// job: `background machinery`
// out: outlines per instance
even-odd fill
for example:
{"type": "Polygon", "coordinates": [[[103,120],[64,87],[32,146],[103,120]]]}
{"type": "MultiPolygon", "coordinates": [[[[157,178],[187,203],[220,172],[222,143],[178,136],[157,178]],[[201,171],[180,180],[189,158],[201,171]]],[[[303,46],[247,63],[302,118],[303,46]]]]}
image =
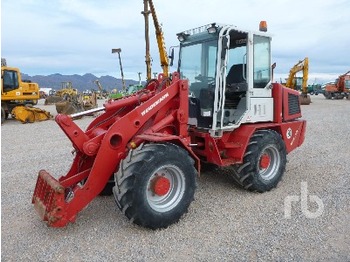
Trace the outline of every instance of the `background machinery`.
{"type": "Polygon", "coordinates": [[[51,117],[49,113],[45,111],[38,108],[33,108],[32,106],[37,104],[39,97],[40,99],[39,90],[39,85],[26,80],[22,80],[21,74],[19,68],[9,67],[7,65],[6,59],[2,58],[1,61],[1,123],[3,123],[11,113],[12,117],[25,123],[30,122],[46,120],[51,117]]]}
{"type": "Polygon", "coordinates": [[[271,56],[271,37],[263,32],[253,32],[242,30],[230,25],[219,25],[215,23],[179,33],[180,49],[178,71],[168,76],[159,74],[157,79],[150,80],[142,90],[117,100],[108,100],[103,107],[92,110],[101,112],[84,131],[74,122],[75,118],[88,113],[84,112],[71,115],[56,115],[56,122],[71,141],[75,152],[72,165],[68,173],[57,179],[44,169],[39,172],[32,202],[40,217],[52,227],[62,227],[76,220],[77,214],[97,196],[113,186],[113,193],[117,206],[133,223],[153,229],[166,227],[178,221],[187,210],[194,197],[196,182],[202,164],[212,164],[226,169],[239,186],[252,191],[265,192],[275,187],[285,172],[287,154],[302,144],[305,136],[306,122],[300,119],[301,115],[298,92],[277,83],[272,83],[271,56]]]}
{"type": "Polygon", "coordinates": [[[71,114],[81,112],[93,108],[97,107],[97,101],[96,94],[91,94],[87,97],[84,96],[84,94],[79,93],[77,89],[73,88],[72,82],[68,81],[63,81],[65,82],[61,82],[61,89],[54,92],[50,92],[48,97],[45,100],[45,105],[55,104],[56,109],[57,113],[64,114],[71,114]]]}
{"type": "Polygon", "coordinates": [[[78,94],[78,90],[74,88],[73,89],[72,82],[66,81],[65,82],[61,82],[61,88],[62,89],[49,92],[49,96],[45,98],[45,105],[52,104],[63,101],[63,100],[68,101],[74,100],[78,94]]]}
{"type": "Polygon", "coordinates": [[[101,84],[98,79],[97,79],[93,81],[97,86],[98,88],[97,99],[107,99],[108,97],[108,92],[105,90],[103,88],[101,84]]]}
{"type": "Polygon", "coordinates": [[[334,83],[327,83],[325,87],[324,94],[327,100],[328,99],[333,99],[331,98],[338,99],[342,99],[345,97],[350,100],[350,71],[346,72],[346,73],[339,76],[334,83]]]}
{"type": "Polygon", "coordinates": [[[301,60],[290,69],[289,75],[286,82],[286,87],[296,90],[296,74],[301,71],[303,73],[301,90],[300,99],[300,104],[304,105],[308,105],[312,102],[311,101],[310,95],[308,95],[308,87],[307,83],[308,79],[308,75],[309,61],[307,56],[304,60],[301,60]]]}

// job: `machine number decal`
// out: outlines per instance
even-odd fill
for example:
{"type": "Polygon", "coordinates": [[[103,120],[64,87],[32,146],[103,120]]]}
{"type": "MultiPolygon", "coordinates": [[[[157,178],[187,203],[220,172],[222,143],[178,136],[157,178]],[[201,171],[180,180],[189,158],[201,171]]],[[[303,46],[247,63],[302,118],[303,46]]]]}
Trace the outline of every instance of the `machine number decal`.
{"type": "Polygon", "coordinates": [[[292,135],[292,133],[293,133],[291,128],[288,128],[286,134],[287,139],[291,139],[292,135]]]}

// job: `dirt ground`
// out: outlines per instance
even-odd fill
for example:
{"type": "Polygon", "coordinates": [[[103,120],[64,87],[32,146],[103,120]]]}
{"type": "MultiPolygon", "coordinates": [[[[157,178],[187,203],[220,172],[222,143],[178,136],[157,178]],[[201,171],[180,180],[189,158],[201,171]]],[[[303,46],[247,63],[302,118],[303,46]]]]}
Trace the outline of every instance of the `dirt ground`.
{"type": "MultiPolygon", "coordinates": [[[[112,196],[96,197],[78,216],[76,222],[64,228],[50,228],[38,218],[31,201],[39,169],[45,169],[58,178],[69,170],[72,159],[70,142],[53,120],[28,124],[24,124],[10,119],[1,126],[1,261],[186,261],[350,261],[350,122],[350,100],[326,100],[322,95],[312,96],[312,105],[302,106],[303,118],[307,120],[307,130],[305,142],[302,146],[289,154],[286,171],[282,180],[275,189],[262,194],[248,192],[236,187],[228,177],[218,172],[203,173],[199,179],[194,201],[191,205],[188,213],[177,223],[163,230],[148,230],[130,223],[116,206],[112,196]]],[[[85,128],[92,120],[93,116],[87,116],[76,121],[80,127],[85,128]]],[[[41,99],[39,106],[55,114],[54,106],[44,106],[41,99]]]]}

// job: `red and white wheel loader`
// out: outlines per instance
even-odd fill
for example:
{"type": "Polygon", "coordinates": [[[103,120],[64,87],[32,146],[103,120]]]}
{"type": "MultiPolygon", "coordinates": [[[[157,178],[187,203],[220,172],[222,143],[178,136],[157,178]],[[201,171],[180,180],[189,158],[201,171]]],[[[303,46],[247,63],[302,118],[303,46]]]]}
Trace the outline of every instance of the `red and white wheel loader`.
{"type": "Polygon", "coordinates": [[[69,172],[57,179],[44,170],[40,170],[32,201],[41,218],[53,227],[62,227],[76,220],[77,214],[98,195],[113,191],[117,206],[133,223],[153,229],[166,227],[178,221],[187,210],[193,199],[201,164],[211,164],[231,170],[231,175],[239,186],[252,191],[265,192],[275,187],[285,172],[287,154],[302,144],[305,136],[306,121],[301,119],[299,93],[272,81],[271,54],[271,36],[262,31],[246,31],[230,25],[211,24],[182,32],[177,35],[180,42],[178,70],[169,77],[163,74],[148,82],[142,90],[121,99],[107,101],[102,108],[91,109],[102,112],[84,131],[74,122],[74,118],[88,113],[92,110],[71,115],[57,115],[56,122],[71,141],[75,152],[75,157],[69,172]]]}

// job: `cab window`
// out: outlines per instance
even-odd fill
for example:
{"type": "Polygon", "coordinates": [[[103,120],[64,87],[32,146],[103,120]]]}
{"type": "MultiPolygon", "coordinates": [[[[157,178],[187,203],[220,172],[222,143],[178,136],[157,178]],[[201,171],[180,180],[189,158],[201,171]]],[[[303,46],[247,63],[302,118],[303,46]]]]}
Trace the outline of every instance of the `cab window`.
{"type": "Polygon", "coordinates": [[[16,89],[19,87],[18,82],[17,72],[15,71],[6,70],[4,71],[3,72],[2,78],[3,82],[3,90],[6,92],[16,89]]]}
{"type": "Polygon", "coordinates": [[[265,88],[268,83],[269,83],[271,78],[270,45],[270,38],[262,36],[254,35],[254,71],[254,88],[265,88]]]}

